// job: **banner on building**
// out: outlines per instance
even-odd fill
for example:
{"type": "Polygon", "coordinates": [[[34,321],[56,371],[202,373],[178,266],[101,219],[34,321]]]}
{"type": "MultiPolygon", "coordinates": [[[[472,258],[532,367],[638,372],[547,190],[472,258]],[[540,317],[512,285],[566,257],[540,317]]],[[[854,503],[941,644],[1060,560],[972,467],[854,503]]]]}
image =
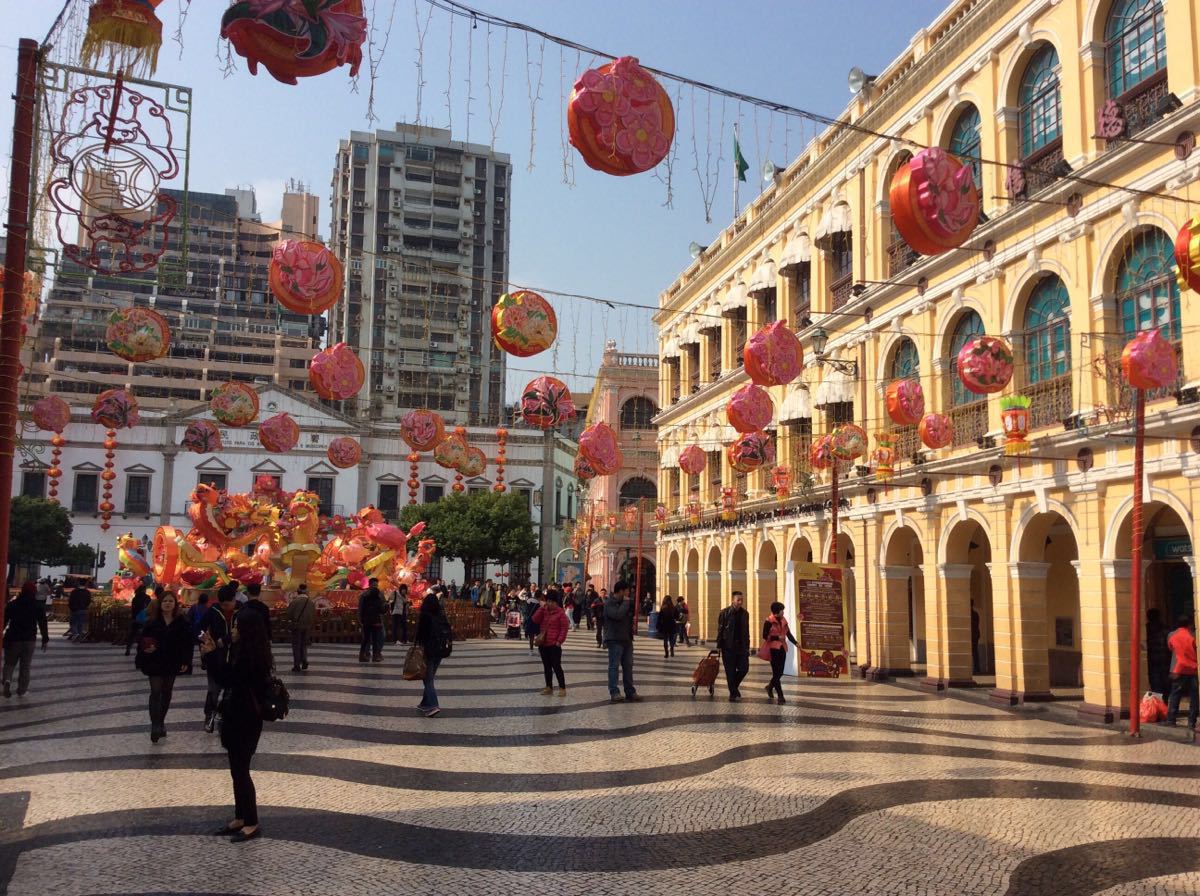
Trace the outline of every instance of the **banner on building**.
{"type": "Polygon", "coordinates": [[[842,567],[807,563],[789,563],[788,589],[795,588],[795,613],[787,606],[790,618],[796,620],[800,673],[812,677],[839,677],[849,672],[849,659],[847,623],[848,616],[842,567]]]}

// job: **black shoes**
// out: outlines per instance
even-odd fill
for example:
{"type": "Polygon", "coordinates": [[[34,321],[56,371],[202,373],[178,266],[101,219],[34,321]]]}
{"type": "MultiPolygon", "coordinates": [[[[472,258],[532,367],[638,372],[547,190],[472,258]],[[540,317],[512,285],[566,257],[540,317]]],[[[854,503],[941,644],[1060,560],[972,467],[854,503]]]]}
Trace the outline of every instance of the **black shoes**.
{"type": "Polygon", "coordinates": [[[379,663],[384,661],[382,655],[374,655],[372,658],[372,662],[379,663]]]}
{"type": "Polygon", "coordinates": [[[230,837],[230,843],[243,843],[257,838],[261,836],[262,830],[261,826],[255,828],[249,835],[240,829],[230,837]]]}
{"type": "Polygon", "coordinates": [[[610,703],[614,704],[622,702],[626,699],[619,695],[610,695],[610,703]]]}
{"type": "Polygon", "coordinates": [[[294,665],[291,670],[293,672],[299,672],[301,671],[301,667],[299,666],[294,665]]]}
{"type": "Polygon", "coordinates": [[[211,733],[215,730],[216,720],[216,713],[206,713],[204,728],[206,732],[211,733]]]}

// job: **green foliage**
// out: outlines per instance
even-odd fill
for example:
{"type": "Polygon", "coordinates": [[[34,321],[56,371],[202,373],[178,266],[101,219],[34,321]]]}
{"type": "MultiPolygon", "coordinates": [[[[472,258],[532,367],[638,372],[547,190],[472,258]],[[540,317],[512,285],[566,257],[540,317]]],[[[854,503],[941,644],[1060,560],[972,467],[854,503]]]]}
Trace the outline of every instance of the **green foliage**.
{"type": "Polygon", "coordinates": [[[24,496],[19,496],[12,499],[10,529],[8,550],[10,564],[37,563],[48,565],[59,565],[70,546],[70,539],[73,528],[68,513],[63,507],[48,500],[24,496]]]}
{"type": "Polygon", "coordinates": [[[434,538],[439,556],[450,559],[461,559],[467,564],[479,560],[507,563],[529,560],[536,555],[538,547],[526,499],[517,493],[502,494],[489,491],[470,495],[452,494],[432,504],[405,506],[400,513],[399,525],[406,530],[419,521],[424,521],[427,527],[423,537],[434,538]]]}
{"type": "Polygon", "coordinates": [[[68,567],[73,571],[81,573],[92,574],[94,570],[96,558],[96,551],[92,546],[81,543],[77,543],[68,546],[62,555],[54,565],[68,567]]]}

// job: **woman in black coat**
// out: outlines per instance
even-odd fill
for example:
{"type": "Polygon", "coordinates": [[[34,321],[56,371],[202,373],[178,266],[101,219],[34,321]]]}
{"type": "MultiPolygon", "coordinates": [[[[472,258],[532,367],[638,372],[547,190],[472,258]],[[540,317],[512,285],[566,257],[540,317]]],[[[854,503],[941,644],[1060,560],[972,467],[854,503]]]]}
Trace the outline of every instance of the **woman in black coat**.
{"type": "Polygon", "coordinates": [[[192,653],[192,631],[181,609],[175,591],[166,591],[160,600],[153,601],[148,608],[147,620],[141,630],[135,664],[148,677],[150,686],[149,709],[152,742],[156,743],[166,735],[165,718],[170,706],[176,676],[185,672],[190,664],[192,653]]]}
{"type": "Polygon", "coordinates": [[[657,627],[658,636],[663,639],[664,657],[674,656],[677,634],[675,605],[670,595],[665,595],[658,614],[657,627]]]}
{"type": "Polygon", "coordinates": [[[444,658],[444,638],[447,627],[443,609],[435,592],[429,592],[424,598],[420,608],[414,642],[422,646],[425,655],[426,671],[423,680],[424,689],[422,699],[418,707],[426,717],[434,717],[441,712],[435,685],[435,679],[439,665],[444,658]]]}
{"type": "MultiPolygon", "coordinates": [[[[220,667],[218,675],[227,695],[222,703],[221,743],[227,750],[234,793],[234,819],[212,833],[219,835],[231,835],[231,842],[238,843],[257,838],[261,833],[257,809],[256,792],[250,773],[250,767],[262,730],[261,702],[268,689],[273,668],[273,659],[265,625],[259,613],[238,613],[234,619],[232,661],[220,667]]],[[[201,654],[207,654],[216,649],[216,644],[206,631],[201,640],[201,654]]]]}

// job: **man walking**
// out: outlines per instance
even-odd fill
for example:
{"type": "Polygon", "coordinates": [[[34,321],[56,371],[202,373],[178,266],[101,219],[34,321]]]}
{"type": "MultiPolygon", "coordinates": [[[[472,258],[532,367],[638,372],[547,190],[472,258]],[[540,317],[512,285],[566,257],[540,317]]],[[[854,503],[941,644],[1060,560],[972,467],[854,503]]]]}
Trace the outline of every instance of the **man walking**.
{"type": "Polygon", "coordinates": [[[367,589],[360,596],[358,606],[358,614],[362,635],[359,662],[382,662],[382,652],[384,633],[385,604],[379,588],[377,578],[371,578],[367,589]]]}
{"type": "Polygon", "coordinates": [[[613,593],[604,603],[603,616],[604,639],[608,650],[608,687],[610,695],[610,702],[615,703],[623,701],[617,684],[618,664],[621,668],[625,702],[639,702],[643,699],[636,691],[633,680],[633,628],[635,607],[629,593],[629,584],[619,580],[614,586],[613,593]]]}
{"type": "Polygon", "coordinates": [[[593,630],[595,618],[592,608],[593,604],[597,598],[596,592],[593,586],[589,583],[585,592],[581,600],[583,610],[588,630],[593,630]]]}
{"type": "Polygon", "coordinates": [[[592,592],[592,600],[589,606],[589,611],[594,618],[596,635],[596,642],[598,648],[603,646],[604,622],[604,610],[608,595],[607,590],[602,588],[599,593],[592,592]]]}
{"type": "Polygon", "coordinates": [[[731,701],[736,702],[741,699],[740,684],[747,674],[749,667],[749,615],[744,606],[744,596],[742,592],[735,590],[732,595],[731,604],[720,612],[718,621],[717,647],[721,652],[731,701]]]}
{"type": "Polygon", "coordinates": [[[38,596],[37,589],[33,582],[25,582],[17,597],[10,601],[5,608],[5,621],[6,627],[3,637],[4,660],[2,684],[4,698],[11,698],[11,685],[14,669],[20,663],[17,686],[17,696],[23,696],[29,688],[31,665],[39,631],[41,635],[42,651],[48,648],[48,629],[44,599],[38,596]]]}
{"type": "Polygon", "coordinates": [[[90,591],[79,581],[69,595],[68,600],[68,608],[70,613],[69,636],[73,641],[81,641],[85,638],[87,626],[88,612],[92,599],[90,591]]]}
{"type": "Polygon", "coordinates": [[[241,611],[250,611],[258,613],[264,621],[268,643],[272,638],[270,610],[261,599],[262,586],[258,583],[250,583],[245,589],[247,597],[246,601],[241,605],[241,611]]]}
{"type": "Polygon", "coordinates": [[[307,594],[307,584],[300,584],[295,595],[285,611],[285,615],[291,625],[291,635],[293,662],[292,672],[307,671],[308,666],[307,651],[310,630],[315,618],[316,606],[314,600],[307,594]]]}
{"type": "Polygon", "coordinates": [[[1172,654],[1170,674],[1171,688],[1165,724],[1175,726],[1181,697],[1186,693],[1189,701],[1188,720],[1189,734],[1194,735],[1200,700],[1200,692],[1197,675],[1197,647],[1191,614],[1186,614],[1179,617],[1177,629],[1167,638],[1172,654]]]}
{"type": "Polygon", "coordinates": [[[393,596],[391,609],[392,619],[392,636],[395,644],[407,644],[409,639],[408,634],[408,616],[409,608],[407,584],[400,584],[393,596]]]}

